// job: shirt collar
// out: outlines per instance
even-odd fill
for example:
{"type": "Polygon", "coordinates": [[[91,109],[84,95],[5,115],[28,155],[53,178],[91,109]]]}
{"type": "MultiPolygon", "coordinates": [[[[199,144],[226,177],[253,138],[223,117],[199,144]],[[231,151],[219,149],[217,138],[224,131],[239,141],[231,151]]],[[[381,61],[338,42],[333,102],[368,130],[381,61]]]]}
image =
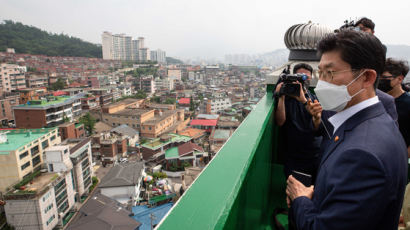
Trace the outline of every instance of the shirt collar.
{"type": "Polygon", "coordinates": [[[332,124],[334,128],[333,131],[333,135],[341,125],[347,120],[355,114],[364,109],[379,102],[379,100],[377,96],[373,97],[368,99],[350,107],[347,109],[337,113],[328,119],[328,121],[332,124]]]}

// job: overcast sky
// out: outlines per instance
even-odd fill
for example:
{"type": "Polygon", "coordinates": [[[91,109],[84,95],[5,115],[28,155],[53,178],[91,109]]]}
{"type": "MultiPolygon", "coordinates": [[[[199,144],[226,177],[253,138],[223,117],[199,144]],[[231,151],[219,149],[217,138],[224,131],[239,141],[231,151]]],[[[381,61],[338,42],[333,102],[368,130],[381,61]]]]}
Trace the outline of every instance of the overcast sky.
{"type": "Polygon", "coordinates": [[[0,0],[0,20],[9,19],[38,27],[49,32],[67,34],[95,43],[101,43],[101,35],[103,31],[109,31],[115,33],[124,33],[133,37],[144,36],[146,40],[145,45],[151,49],[161,49],[166,51],[168,56],[184,58],[196,57],[211,58],[222,57],[226,54],[233,54],[244,53],[251,54],[269,52],[279,48],[284,48],[283,35],[291,25],[310,21],[328,26],[333,29],[339,27],[345,19],[354,19],[366,16],[372,19],[376,24],[375,33],[384,44],[401,44],[410,45],[410,1],[400,1],[392,0],[377,1],[359,0],[349,1],[313,0],[309,1],[269,0],[163,0],[0,0]]]}

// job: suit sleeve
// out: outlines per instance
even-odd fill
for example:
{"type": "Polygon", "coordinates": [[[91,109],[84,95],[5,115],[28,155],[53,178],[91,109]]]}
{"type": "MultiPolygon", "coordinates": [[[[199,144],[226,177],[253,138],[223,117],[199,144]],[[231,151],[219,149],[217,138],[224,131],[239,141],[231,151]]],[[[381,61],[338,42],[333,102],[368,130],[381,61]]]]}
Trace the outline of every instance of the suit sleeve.
{"type": "Polygon", "coordinates": [[[388,202],[388,182],[384,167],[376,157],[367,152],[360,150],[348,150],[340,154],[341,157],[337,161],[334,168],[327,170],[325,191],[321,194],[313,194],[320,196],[317,208],[312,201],[306,197],[299,197],[295,199],[292,205],[292,212],[298,229],[303,230],[315,230],[330,229],[334,230],[343,229],[377,229],[371,224],[377,221],[370,221],[379,218],[383,218],[383,211],[388,202]]]}

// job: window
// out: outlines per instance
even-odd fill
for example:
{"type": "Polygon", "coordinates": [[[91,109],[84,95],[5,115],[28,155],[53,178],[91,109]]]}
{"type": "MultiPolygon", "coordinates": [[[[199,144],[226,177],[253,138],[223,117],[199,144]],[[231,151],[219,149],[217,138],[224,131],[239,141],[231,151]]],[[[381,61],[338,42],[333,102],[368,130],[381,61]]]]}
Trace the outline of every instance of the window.
{"type": "Polygon", "coordinates": [[[52,137],[51,135],[50,141],[52,141],[56,139],[56,136],[54,134],[52,137]]]}
{"type": "Polygon", "coordinates": [[[41,162],[40,155],[36,156],[34,159],[33,157],[32,163],[33,167],[37,165],[41,162]]]}
{"type": "Polygon", "coordinates": [[[38,153],[39,153],[39,146],[37,145],[32,148],[31,149],[31,155],[34,156],[38,153]]]}
{"type": "Polygon", "coordinates": [[[28,156],[28,151],[26,151],[18,156],[20,157],[18,158],[22,159],[27,156],[28,156]]]}
{"type": "Polygon", "coordinates": [[[44,202],[51,196],[51,192],[50,192],[46,193],[46,194],[43,198],[43,202],[44,202]]]}
{"type": "Polygon", "coordinates": [[[46,207],[44,211],[45,214],[50,210],[53,208],[53,203],[52,203],[46,207]]]}
{"type": "Polygon", "coordinates": [[[64,154],[67,154],[68,152],[68,150],[66,148],[64,151],[64,154]]]}
{"type": "Polygon", "coordinates": [[[21,166],[21,170],[23,171],[25,169],[30,166],[30,161],[27,162],[21,166]]]}
{"type": "Polygon", "coordinates": [[[48,140],[46,140],[42,142],[42,146],[43,150],[49,146],[48,140]]]}
{"type": "Polygon", "coordinates": [[[46,224],[48,227],[49,223],[50,225],[51,223],[55,218],[55,214],[54,214],[48,219],[50,220],[47,220],[46,224]]]}

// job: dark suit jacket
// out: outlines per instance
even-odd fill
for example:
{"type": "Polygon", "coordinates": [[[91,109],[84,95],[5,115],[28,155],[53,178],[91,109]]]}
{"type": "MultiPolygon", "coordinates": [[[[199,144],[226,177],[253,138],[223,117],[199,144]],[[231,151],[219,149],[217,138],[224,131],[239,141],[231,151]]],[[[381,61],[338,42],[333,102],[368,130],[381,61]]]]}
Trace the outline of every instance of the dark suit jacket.
{"type": "Polygon", "coordinates": [[[312,200],[305,197],[299,197],[294,200],[291,209],[298,229],[303,230],[312,229],[327,230],[350,229],[348,230],[363,229],[397,230],[398,222],[405,189],[407,173],[407,150],[404,142],[400,135],[398,128],[383,107],[381,103],[377,103],[355,114],[342,124],[333,136],[322,157],[312,200]]]}
{"type": "Polygon", "coordinates": [[[394,97],[378,89],[376,89],[376,94],[383,105],[386,111],[396,123],[397,125],[398,117],[394,97]]]}

